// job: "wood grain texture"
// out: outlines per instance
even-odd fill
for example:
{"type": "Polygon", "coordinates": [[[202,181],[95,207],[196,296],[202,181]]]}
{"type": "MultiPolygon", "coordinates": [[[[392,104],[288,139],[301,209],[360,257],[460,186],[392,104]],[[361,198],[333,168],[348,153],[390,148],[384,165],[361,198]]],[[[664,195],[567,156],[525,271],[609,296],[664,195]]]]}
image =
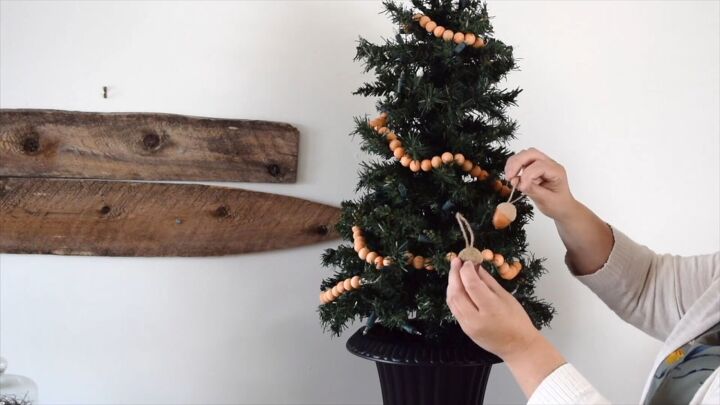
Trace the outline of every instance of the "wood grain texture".
{"type": "Polygon", "coordinates": [[[167,114],[143,113],[103,113],[44,110],[0,109],[0,176],[35,177],[90,178],[126,180],[202,180],[291,183],[296,181],[299,131],[289,124],[261,121],[204,118],[167,114]]]}
{"type": "Polygon", "coordinates": [[[230,188],[188,184],[142,183],[89,180],[13,178],[0,178],[0,252],[73,255],[124,256],[216,256],[294,247],[337,238],[334,227],[341,213],[338,208],[290,197],[230,188]]]}

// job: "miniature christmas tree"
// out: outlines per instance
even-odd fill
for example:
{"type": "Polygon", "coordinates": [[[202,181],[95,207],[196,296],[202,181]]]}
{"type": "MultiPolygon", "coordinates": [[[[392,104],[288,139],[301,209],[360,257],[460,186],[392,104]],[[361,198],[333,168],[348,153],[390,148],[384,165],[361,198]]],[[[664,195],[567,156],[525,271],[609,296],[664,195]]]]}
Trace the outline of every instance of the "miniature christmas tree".
{"type": "Polygon", "coordinates": [[[334,270],[334,275],[322,281],[319,313],[324,327],[338,336],[352,320],[366,319],[370,328],[376,321],[388,328],[422,335],[432,339],[442,335],[443,330],[457,324],[445,303],[450,259],[467,246],[455,214],[460,213],[468,220],[487,270],[518,299],[538,328],[549,323],[554,309],[534,295],[534,284],[544,271],[542,261],[529,252],[523,227],[532,217],[532,206],[523,198],[516,201],[516,218],[506,218],[513,213],[496,212],[496,206],[508,201],[512,190],[502,176],[505,160],[513,154],[505,147],[516,131],[518,124],[507,115],[507,108],[514,105],[520,89],[503,89],[500,83],[516,66],[511,47],[494,38],[486,5],[476,0],[412,0],[413,10],[391,1],[384,2],[385,11],[399,28],[395,37],[377,45],[360,38],[356,59],[364,61],[366,72],[374,71],[375,82],[365,84],[354,93],[378,98],[376,119],[356,118],[355,134],[362,138],[362,150],[380,158],[362,163],[356,200],[342,202],[342,215],[336,229],[350,243],[325,251],[322,264],[334,270]]]}

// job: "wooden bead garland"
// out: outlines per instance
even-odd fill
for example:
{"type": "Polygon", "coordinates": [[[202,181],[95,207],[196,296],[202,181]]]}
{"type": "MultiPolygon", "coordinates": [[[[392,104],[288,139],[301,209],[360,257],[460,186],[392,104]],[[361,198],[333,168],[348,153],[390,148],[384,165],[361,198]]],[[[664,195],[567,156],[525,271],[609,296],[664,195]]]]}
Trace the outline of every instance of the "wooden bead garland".
{"type": "MultiPolygon", "coordinates": [[[[366,244],[361,228],[357,226],[352,226],[354,248],[360,258],[361,259],[376,267],[376,269],[380,270],[393,264],[392,258],[381,256],[378,252],[370,251],[366,244]]],[[[414,255],[408,252],[405,255],[406,263],[414,268],[418,270],[424,269],[430,271],[436,270],[431,260],[423,257],[414,255]]]]}
{"type": "MultiPolygon", "coordinates": [[[[520,261],[507,262],[500,253],[495,253],[488,248],[478,252],[477,256],[470,258],[464,254],[465,250],[458,255],[456,252],[448,252],[445,257],[448,262],[459,256],[462,260],[469,260],[479,264],[483,262],[490,262],[496,267],[501,278],[508,280],[515,278],[519,273],[523,267],[520,261]]],[[[367,247],[363,236],[362,229],[358,226],[353,226],[352,229],[355,249],[358,253],[360,258],[375,266],[379,270],[394,264],[392,258],[380,256],[378,252],[370,251],[367,247]]],[[[431,259],[421,256],[406,252],[404,256],[405,263],[417,270],[435,271],[435,267],[431,259]]],[[[357,288],[350,284],[352,278],[342,282],[342,289],[339,282],[336,291],[338,295],[343,293],[343,288],[346,292],[357,288]]],[[[333,288],[321,294],[321,300],[333,296],[333,288]]]]}
{"type": "Polygon", "coordinates": [[[439,25],[429,17],[420,13],[413,15],[413,20],[417,21],[421,27],[425,29],[428,33],[432,33],[435,37],[440,38],[447,42],[453,42],[458,45],[462,43],[475,48],[481,48],[486,45],[486,41],[482,38],[472,33],[455,32],[439,25]]]}
{"type": "Polygon", "coordinates": [[[358,276],[355,276],[339,282],[335,286],[320,293],[319,298],[322,304],[327,304],[333,301],[343,294],[350,291],[355,290],[361,287],[363,283],[362,279],[358,276]]]}
{"type": "MultiPolygon", "coordinates": [[[[384,112],[377,117],[368,121],[368,125],[374,129],[378,134],[385,137],[388,142],[389,149],[392,151],[394,157],[399,160],[402,166],[407,168],[416,173],[421,171],[426,172],[439,168],[443,165],[455,164],[470,175],[476,178],[480,181],[484,181],[490,178],[490,173],[464,156],[465,155],[459,153],[445,152],[438,156],[434,156],[430,159],[416,160],[410,156],[402,145],[402,141],[398,138],[396,134],[386,126],[388,122],[388,114],[384,112]]],[[[498,179],[495,179],[492,185],[493,189],[505,197],[509,195],[511,190],[498,179]]]]}

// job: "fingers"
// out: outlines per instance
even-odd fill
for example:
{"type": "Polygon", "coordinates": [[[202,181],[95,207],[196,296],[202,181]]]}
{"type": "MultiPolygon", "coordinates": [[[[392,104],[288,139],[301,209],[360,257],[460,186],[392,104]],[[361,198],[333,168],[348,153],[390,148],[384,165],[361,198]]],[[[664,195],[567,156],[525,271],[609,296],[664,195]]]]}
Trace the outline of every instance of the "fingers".
{"type": "Polygon", "coordinates": [[[548,191],[542,184],[546,181],[556,179],[557,175],[555,166],[546,161],[535,161],[525,168],[517,186],[518,189],[525,194],[534,199],[540,198],[542,199],[548,191]]]}
{"type": "Polygon", "coordinates": [[[481,281],[484,282],[487,287],[492,291],[497,294],[501,292],[506,292],[506,291],[488,271],[487,271],[482,265],[478,266],[477,274],[481,281]]]}
{"type": "Polygon", "coordinates": [[[475,264],[467,260],[459,270],[461,280],[469,297],[477,309],[482,308],[484,303],[487,302],[487,297],[492,294],[494,294],[485,283],[479,278],[475,264]]]}
{"type": "Polygon", "coordinates": [[[522,168],[528,166],[536,161],[543,160],[552,160],[546,155],[533,147],[522,151],[512,156],[506,161],[505,172],[506,179],[515,179],[522,168]]]}
{"type": "Polygon", "coordinates": [[[461,321],[469,318],[472,314],[477,312],[477,308],[469,296],[461,280],[460,271],[463,261],[456,257],[451,263],[451,267],[448,280],[447,294],[446,301],[451,311],[456,318],[461,321]]]}

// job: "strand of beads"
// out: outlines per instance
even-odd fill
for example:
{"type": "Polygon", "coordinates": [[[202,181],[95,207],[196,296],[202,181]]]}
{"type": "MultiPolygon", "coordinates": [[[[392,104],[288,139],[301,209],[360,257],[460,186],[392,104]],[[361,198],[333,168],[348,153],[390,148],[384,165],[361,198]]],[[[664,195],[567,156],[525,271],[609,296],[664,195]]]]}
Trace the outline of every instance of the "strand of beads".
{"type": "Polygon", "coordinates": [[[354,248],[361,260],[365,260],[369,264],[374,265],[379,270],[394,263],[391,258],[381,256],[378,252],[372,251],[367,247],[366,241],[363,235],[361,228],[357,226],[352,226],[353,236],[354,248]]]}
{"type": "MultiPolygon", "coordinates": [[[[361,260],[365,260],[369,264],[374,265],[379,270],[384,268],[393,264],[392,258],[382,256],[378,253],[370,250],[368,247],[361,228],[357,226],[352,226],[353,236],[354,248],[361,260]]],[[[432,259],[421,257],[408,252],[405,255],[406,263],[414,268],[418,270],[423,269],[430,271],[436,270],[431,260],[432,259]]]]}
{"type": "Polygon", "coordinates": [[[471,46],[475,48],[481,48],[486,45],[486,41],[482,38],[472,33],[454,32],[451,30],[439,25],[429,17],[421,13],[413,15],[413,20],[417,21],[421,27],[425,29],[428,33],[432,33],[435,37],[440,38],[447,42],[453,42],[459,45],[463,43],[468,46],[471,46]]]}
{"type": "MultiPolygon", "coordinates": [[[[385,137],[389,143],[389,147],[392,152],[394,157],[399,160],[402,166],[407,167],[414,172],[422,171],[427,172],[448,164],[455,164],[461,167],[461,169],[480,181],[484,181],[490,178],[489,172],[483,169],[460,153],[444,152],[439,156],[435,156],[429,159],[419,160],[414,160],[406,151],[396,133],[391,130],[387,127],[388,117],[387,113],[383,112],[376,118],[368,121],[368,125],[374,129],[379,134],[385,137]]],[[[498,178],[492,181],[492,188],[502,196],[506,197],[510,195],[511,189],[502,183],[498,178]]]]}
{"type": "Polygon", "coordinates": [[[350,291],[360,288],[363,284],[362,280],[359,276],[355,276],[342,281],[338,282],[338,284],[320,293],[319,297],[322,304],[327,304],[333,301],[343,294],[350,291]]]}
{"type": "MultiPolygon", "coordinates": [[[[519,273],[523,267],[522,263],[519,261],[510,262],[505,260],[504,256],[502,254],[496,253],[489,249],[485,249],[481,251],[482,259],[485,262],[491,262],[498,270],[500,277],[506,280],[513,280],[519,273]]],[[[447,256],[448,261],[451,261],[459,255],[451,251],[447,256]]]]}

